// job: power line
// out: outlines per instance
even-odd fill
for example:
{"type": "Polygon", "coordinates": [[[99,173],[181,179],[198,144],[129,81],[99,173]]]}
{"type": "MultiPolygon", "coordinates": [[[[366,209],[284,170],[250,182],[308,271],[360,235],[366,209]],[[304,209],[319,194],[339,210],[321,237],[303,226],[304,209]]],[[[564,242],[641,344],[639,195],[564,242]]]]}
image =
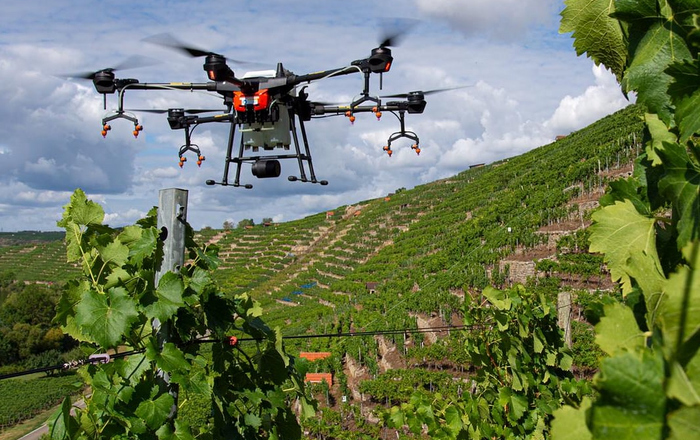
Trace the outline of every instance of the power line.
{"type": "MultiPolygon", "coordinates": [[[[445,326],[418,328],[412,328],[385,330],[365,331],[323,334],[297,335],[282,336],[282,340],[309,339],[332,338],[360,337],[403,334],[434,333],[455,330],[471,330],[483,327],[480,325],[458,325],[456,326],[445,326]]],[[[120,353],[92,355],[90,358],[77,361],[68,362],[63,364],[27,370],[24,371],[0,375],[0,380],[18,377],[32,374],[56,371],[64,371],[79,367],[84,365],[103,362],[143,353],[146,349],[139,349],[120,353]]],[[[230,344],[231,336],[223,339],[213,338],[195,340],[193,343],[219,343],[230,344]]],[[[245,337],[245,338],[235,338],[236,343],[241,342],[255,342],[264,341],[264,338],[245,337]]]]}

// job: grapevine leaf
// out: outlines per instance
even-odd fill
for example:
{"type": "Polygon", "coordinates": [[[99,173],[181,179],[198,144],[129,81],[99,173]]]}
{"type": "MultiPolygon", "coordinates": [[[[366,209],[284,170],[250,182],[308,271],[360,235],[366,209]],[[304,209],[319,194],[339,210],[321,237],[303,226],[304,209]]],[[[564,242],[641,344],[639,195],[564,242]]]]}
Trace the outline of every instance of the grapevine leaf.
{"type": "Polygon", "coordinates": [[[191,433],[188,425],[180,422],[177,420],[174,422],[175,428],[174,432],[170,424],[165,424],[160,427],[156,433],[159,440],[195,440],[191,433]]]}
{"type": "Polygon", "coordinates": [[[130,325],[138,318],[138,314],[135,302],[129,297],[126,290],[122,288],[111,288],[103,295],[91,290],[85,293],[76,307],[75,321],[81,328],[82,332],[103,347],[112,347],[116,345],[127,331],[130,325]]]}
{"type": "Polygon", "coordinates": [[[136,354],[128,357],[120,366],[120,374],[123,378],[127,379],[132,386],[138,384],[144,373],[150,369],[151,365],[143,354],[136,354]]]}
{"type": "Polygon", "coordinates": [[[157,366],[164,371],[170,373],[181,372],[186,373],[189,369],[189,364],[185,358],[183,352],[172,343],[165,343],[160,351],[155,346],[152,340],[147,344],[146,351],[146,355],[149,360],[155,361],[157,366]]]}
{"type": "Polygon", "coordinates": [[[129,248],[129,259],[132,264],[139,265],[156,250],[158,242],[158,235],[156,230],[152,228],[144,229],[137,226],[128,226],[118,236],[119,241],[129,248]]]}
{"type": "Polygon", "coordinates": [[[595,327],[596,331],[596,342],[605,353],[612,356],[627,351],[634,351],[645,346],[645,336],[638,326],[633,311],[622,303],[615,303],[604,306],[604,316],[595,327]]]}
{"type": "Polygon", "coordinates": [[[675,119],[680,130],[680,142],[684,143],[692,136],[700,130],[700,73],[698,64],[698,60],[689,61],[687,60],[682,60],[671,65],[666,72],[672,77],[674,82],[670,86],[668,91],[676,108],[675,119]]]}
{"type": "Polygon", "coordinates": [[[54,414],[49,422],[50,428],[50,436],[52,440],[63,440],[67,438],[73,438],[78,430],[79,429],[76,420],[71,417],[70,414],[72,407],[70,395],[63,400],[63,401],[60,409],[54,414]]]}
{"type": "Polygon", "coordinates": [[[660,318],[664,332],[665,342],[669,352],[675,352],[675,358],[686,359],[693,355],[698,349],[698,344],[697,340],[700,335],[700,276],[694,271],[684,265],[676,272],[670,276],[664,290],[664,300],[660,318]]]}
{"type": "Polygon", "coordinates": [[[637,91],[637,103],[646,105],[651,112],[659,115],[660,119],[670,126],[673,120],[671,99],[667,92],[672,80],[671,76],[665,72],[668,67],[676,61],[690,58],[690,52],[683,39],[683,30],[673,22],[661,18],[657,20],[641,21],[631,27],[631,37],[636,43],[632,59],[621,82],[624,92],[637,91]],[[647,26],[648,21],[653,24],[647,26]]]}
{"type": "Polygon", "coordinates": [[[212,282],[212,279],[208,272],[200,268],[195,268],[195,269],[191,277],[188,281],[188,287],[193,289],[196,293],[202,293],[204,288],[212,282]]]}
{"type": "Polygon", "coordinates": [[[551,424],[551,432],[553,440],[592,440],[593,438],[586,424],[586,414],[591,406],[591,399],[587,397],[582,400],[581,405],[578,409],[568,406],[564,406],[554,411],[554,418],[551,424]]]}
{"type": "MultiPolygon", "coordinates": [[[[445,410],[444,416],[446,425],[450,432],[456,437],[463,428],[463,424],[460,412],[455,406],[448,406],[445,410]]],[[[401,424],[397,426],[402,426],[401,424]]]]}
{"type": "Polygon", "coordinates": [[[614,3],[609,0],[565,0],[566,7],[561,14],[562,18],[559,31],[561,33],[573,32],[574,46],[578,55],[587,54],[597,65],[602,64],[612,71],[620,81],[623,75],[627,59],[627,49],[625,45],[623,25],[617,20],[610,17],[610,14],[614,12],[614,3]]]}
{"type": "Polygon", "coordinates": [[[125,264],[129,254],[129,248],[117,241],[113,241],[106,246],[98,249],[100,256],[107,267],[120,267],[125,264]]]}
{"type": "Polygon", "coordinates": [[[262,421],[260,417],[254,414],[250,413],[246,413],[244,417],[245,424],[248,426],[253,428],[257,430],[262,425],[262,421]]]}
{"type": "Polygon", "coordinates": [[[64,207],[63,219],[58,222],[58,226],[64,227],[71,223],[83,226],[101,225],[104,219],[104,210],[100,205],[92,201],[88,200],[84,192],[80,189],[76,189],[72,196],[69,204],[64,207]]]}
{"type": "Polygon", "coordinates": [[[700,380],[698,368],[700,368],[700,356],[695,356],[688,365],[688,371],[687,373],[678,362],[674,362],[671,368],[671,375],[668,382],[667,391],[668,396],[675,398],[687,406],[700,405],[700,380]]]}
{"type": "Polygon", "coordinates": [[[174,397],[166,393],[153,400],[151,399],[141,402],[135,411],[136,415],[145,421],[149,428],[156,430],[166,421],[174,403],[174,397]]]}
{"type": "Polygon", "coordinates": [[[658,4],[657,0],[615,0],[615,10],[613,17],[626,21],[630,21],[648,18],[657,18],[660,11],[656,8],[658,4]]]}
{"type": "Polygon", "coordinates": [[[665,279],[661,270],[655,244],[655,219],[640,215],[631,201],[616,203],[598,210],[592,216],[595,223],[591,226],[590,251],[604,253],[613,281],[621,281],[623,294],[629,294],[632,290],[632,277],[641,285],[649,287],[644,291],[650,294],[660,291],[660,285],[665,279]]]}
{"type": "Polygon", "coordinates": [[[504,291],[498,290],[488,286],[483,290],[483,294],[485,298],[489,300],[497,309],[502,310],[510,310],[511,306],[511,300],[504,291]]]}
{"type": "Polygon", "coordinates": [[[604,359],[601,363],[600,372],[594,381],[600,393],[600,397],[593,406],[592,420],[594,421],[593,430],[594,438],[599,439],[630,440],[642,438],[655,439],[661,438],[665,423],[666,399],[664,388],[664,364],[661,356],[646,349],[640,353],[626,353],[604,359]]]}
{"type": "Polygon", "coordinates": [[[677,139],[676,135],[669,131],[665,123],[655,114],[647,113],[645,116],[645,120],[652,139],[650,144],[646,149],[648,158],[652,161],[652,165],[655,166],[662,164],[662,160],[656,152],[663,149],[663,142],[670,142],[675,143],[677,139]]]}
{"type": "Polygon", "coordinates": [[[700,210],[700,169],[692,162],[685,149],[680,144],[664,142],[664,149],[658,152],[664,162],[666,174],[659,182],[659,191],[671,201],[680,218],[678,222],[678,249],[683,248],[690,241],[700,237],[700,225],[696,219],[700,210]]]}
{"type": "Polygon", "coordinates": [[[161,278],[155,293],[155,301],[147,306],[144,311],[149,318],[155,318],[162,322],[164,322],[172,317],[184,303],[182,297],[184,290],[183,282],[179,276],[172,272],[167,272],[161,278]]]}
{"type": "Polygon", "coordinates": [[[668,423],[672,434],[667,438],[670,440],[683,440],[700,438],[700,406],[695,406],[691,407],[684,407],[672,413],[668,419],[668,423]]]}

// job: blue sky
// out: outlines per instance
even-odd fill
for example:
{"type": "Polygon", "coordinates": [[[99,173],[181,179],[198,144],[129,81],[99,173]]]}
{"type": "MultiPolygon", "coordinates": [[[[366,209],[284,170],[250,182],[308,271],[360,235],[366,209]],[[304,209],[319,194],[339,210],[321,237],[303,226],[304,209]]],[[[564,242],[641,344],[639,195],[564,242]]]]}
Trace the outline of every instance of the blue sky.
{"type": "MultiPolygon", "coordinates": [[[[612,76],[586,58],[576,56],[570,36],[557,33],[561,2],[546,0],[423,0],[346,2],[323,0],[296,2],[267,0],[230,2],[153,0],[148,2],[52,1],[27,0],[4,5],[0,23],[0,164],[0,230],[53,230],[74,188],[81,188],[104,206],[110,226],[132,224],[158,202],[158,189],[177,187],[189,190],[189,220],[195,228],[264,217],[285,221],[384,195],[400,187],[409,188],[452,175],[476,163],[486,163],[523,153],[588,124],[628,104],[612,76]],[[406,126],[421,136],[421,156],[399,143],[391,159],[381,149],[389,135],[399,128],[396,119],[386,114],[380,122],[370,115],[361,115],[352,126],[344,117],[314,120],[307,124],[317,177],[331,182],[328,186],[292,183],[283,178],[256,180],[244,169],[244,177],[256,186],[251,190],[205,186],[205,179],[221,179],[227,131],[223,124],[204,125],[196,129],[193,140],[208,158],[200,169],[191,160],[180,170],[176,153],[184,141],[182,131],[170,131],[164,115],[139,114],[145,130],[137,140],[131,134],[132,124],[117,120],[106,139],[101,137],[102,100],[89,81],[65,80],[62,73],[88,71],[113,66],[133,55],[147,56],[159,63],[122,73],[143,82],[206,81],[201,62],[141,40],[166,31],[187,43],[237,59],[261,63],[259,68],[273,68],[278,61],[297,74],[344,66],[368,55],[381,39],[381,23],[407,17],[419,21],[393,50],[394,63],[380,92],[375,78],[372,93],[386,94],[468,85],[472,87],[430,96],[424,115],[409,115],[406,126]]],[[[126,95],[126,108],[219,107],[222,99],[208,94],[184,92],[135,92],[126,95]]],[[[307,90],[314,101],[348,102],[362,90],[362,76],[350,75],[314,83],[307,90]]],[[[113,96],[107,110],[117,106],[113,96]]]]}

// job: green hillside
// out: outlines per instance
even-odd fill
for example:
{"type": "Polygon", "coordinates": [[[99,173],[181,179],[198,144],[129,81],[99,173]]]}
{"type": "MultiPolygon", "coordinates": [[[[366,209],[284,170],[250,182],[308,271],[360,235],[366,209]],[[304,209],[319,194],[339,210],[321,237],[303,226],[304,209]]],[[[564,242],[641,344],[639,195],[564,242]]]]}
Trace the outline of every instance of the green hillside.
{"type": "MultiPolygon", "coordinates": [[[[371,436],[377,435],[371,412],[376,405],[399,404],[411,396],[408,390],[423,389],[454,395],[468,386],[469,365],[465,362],[463,346],[464,332],[448,328],[465,323],[464,299],[479,300],[481,290],[489,285],[504,287],[519,283],[554,300],[560,291],[571,291],[576,299],[576,315],[583,317],[594,300],[615,290],[600,256],[587,254],[587,231],[590,215],[611,179],[632,172],[631,164],[640,151],[643,132],[642,108],[630,106],[562,139],[514,158],[467,170],[452,177],[409,189],[397,188],[393,194],[289,222],[233,229],[199,231],[198,241],[218,246],[221,264],[215,275],[225,291],[233,294],[247,292],[262,303],[266,321],[287,336],[315,336],[399,330],[391,334],[356,337],[308,337],[288,340],[289,352],[316,351],[331,352],[331,357],[313,363],[310,371],[334,374],[331,388],[315,387],[325,406],[320,426],[333,425],[342,412],[353,412],[353,427],[371,436]],[[403,331],[417,328],[438,330],[422,332],[403,331]]],[[[63,242],[55,238],[47,241],[28,240],[0,241],[0,274],[13,273],[18,281],[65,281],[77,270],[65,263],[63,242]]],[[[582,375],[597,367],[588,322],[574,324],[575,371],[582,375]]]]}

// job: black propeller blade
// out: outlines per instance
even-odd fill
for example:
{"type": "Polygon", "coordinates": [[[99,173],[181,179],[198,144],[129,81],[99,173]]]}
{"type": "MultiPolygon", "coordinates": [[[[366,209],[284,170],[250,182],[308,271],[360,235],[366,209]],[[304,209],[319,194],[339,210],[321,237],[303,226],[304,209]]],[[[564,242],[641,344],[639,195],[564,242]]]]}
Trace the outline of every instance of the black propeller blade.
{"type": "Polygon", "coordinates": [[[114,66],[90,72],[81,72],[58,75],[65,78],[78,78],[82,79],[93,80],[98,73],[105,72],[113,73],[119,71],[149,66],[154,65],[159,63],[159,61],[144,56],[134,55],[119,63],[114,66]]]}
{"type": "Polygon", "coordinates": [[[232,59],[220,54],[195,47],[187,45],[168,33],[164,33],[144,38],[143,41],[169,48],[182,52],[190,57],[197,58],[212,55],[218,56],[224,58],[228,61],[239,65],[258,64],[258,63],[232,59]]]}
{"type": "Polygon", "coordinates": [[[461,89],[471,87],[474,85],[464,85],[466,86],[461,86],[446,88],[437,89],[425,91],[417,91],[406,93],[387,95],[381,96],[381,98],[408,98],[409,96],[413,96],[418,94],[427,95],[445,92],[448,91],[461,89]]]}
{"type": "Polygon", "coordinates": [[[416,19],[398,18],[384,18],[381,23],[382,31],[382,35],[380,38],[381,42],[379,47],[394,47],[398,45],[403,36],[405,36],[410,30],[413,27],[420,21],[416,19]]]}

